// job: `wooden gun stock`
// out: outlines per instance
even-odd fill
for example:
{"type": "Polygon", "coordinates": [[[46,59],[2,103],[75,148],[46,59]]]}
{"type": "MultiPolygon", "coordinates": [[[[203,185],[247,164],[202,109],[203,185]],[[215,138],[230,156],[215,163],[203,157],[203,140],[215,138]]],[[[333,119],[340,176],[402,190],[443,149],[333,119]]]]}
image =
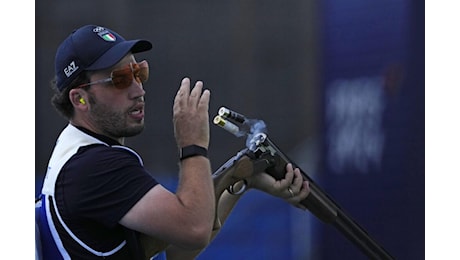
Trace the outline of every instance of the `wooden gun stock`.
{"type": "MultiPolygon", "coordinates": [[[[218,204],[220,198],[224,191],[238,182],[245,181],[245,179],[249,178],[252,174],[261,172],[265,170],[270,164],[269,160],[263,159],[255,159],[248,157],[248,149],[244,149],[236,155],[231,158],[225,163],[217,170],[213,174],[213,180],[215,192],[216,205],[218,204]]],[[[220,229],[221,225],[218,215],[218,207],[216,206],[216,211],[215,220],[213,230],[220,229]]]]}

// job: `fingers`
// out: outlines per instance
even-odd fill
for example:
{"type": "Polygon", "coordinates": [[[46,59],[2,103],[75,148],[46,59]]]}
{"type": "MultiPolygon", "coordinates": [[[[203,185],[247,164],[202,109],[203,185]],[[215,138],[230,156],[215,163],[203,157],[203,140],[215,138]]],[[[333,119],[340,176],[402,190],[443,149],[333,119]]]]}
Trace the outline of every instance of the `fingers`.
{"type": "Polygon", "coordinates": [[[197,81],[191,90],[191,83],[189,78],[185,77],[182,80],[178,91],[174,99],[173,112],[173,119],[176,141],[179,147],[183,147],[187,145],[194,144],[207,148],[209,141],[209,117],[208,112],[210,97],[210,91],[208,90],[203,91],[203,81],[197,81]]]}
{"type": "Polygon", "coordinates": [[[286,173],[284,179],[282,179],[278,182],[274,184],[278,184],[278,187],[274,187],[281,190],[287,190],[287,188],[291,186],[293,181],[294,176],[294,172],[293,167],[291,163],[288,163],[286,166],[286,173]]]}
{"type": "Polygon", "coordinates": [[[293,178],[293,180],[291,186],[290,186],[294,193],[294,194],[298,194],[300,191],[302,187],[302,185],[303,179],[299,168],[296,168],[293,173],[294,173],[293,178]]]}
{"type": "Polygon", "coordinates": [[[181,82],[181,84],[175,97],[174,102],[174,112],[177,112],[180,108],[185,106],[187,105],[186,102],[188,101],[188,97],[190,90],[190,81],[188,78],[184,78],[181,82]]]}
{"type": "Polygon", "coordinates": [[[190,94],[188,101],[190,106],[192,107],[196,107],[200,98],[202,93],[203,83],[204,82],[198,81],[195,84],[195,85],[190,94]]]}
{"type": "Polygon", "coordinates": [[[302,201],[307,198],[310,192],[309,182],[306,180],[304,180],[299,168],[293,169],[292,163],[286,166],[286,180],[288,180],[288,175],[291,171],[292,176],[290,184],[287,188],[286,193],[288,196],[286,200],[291,204],[300,209],[306,210],[306,207],[300,203],[302,201]]]}
{"type": "Polygon", "coordinates": [[[299,192],[293,196],[291,196],[285,200],[294,206],[303,210],[305,210],[307,209],[301,202],[307,198],[310,192],[309,183],[308,181],[303,181],[299,192]]]}
{"type": "Polygon", "coordinates": [[[281,198],[285,200],[292,205],[296,207],[301,209],[306,210],[306,208],[301,202],[307,198],[310,193],[310,186],[308,180],[304,180],[303,176],[299,168],[294,169],[292,164],[288,163],[286,166],[286,173],[283,179],[279,180],[274,179],[273,176],[266,173],[261,173],[255,174],[250,178],[249,185],[251,188],[255,188],[277,197],[281,198]]]}
{"type": "Polygon", "coordinates": [[[294,199],[297,203],[295,206],[304,210],[308,209],[302,204],[300,204],[300,202],[306,199],[310,193],[309,181],[304,181],[302,184],[302,188],[299,193],[294,199]]]}
{"type": "Polygon", "coordinates": [[[210,91],[208,90],[203,91],[203,81],[197,81],[194,86],[190,92],[190,79],[186,77],[181,82],[181,84],[175,98],[175,103],[179,103],[177,105],[194,107],[201,106],[207,108],[209,102],[210,96],[210,91]]]}
{"type": "Polygon", "coordinates": [[[201,109],[207,111],[209,110],[210,92],[208,89],[205,89],[202,94],[200,99],[199,100],[198,105],[198,109],[201,109]]]}
{"type": "Polygon", "coordinates": [[[181,82],[181,84],[177,93],[176,98],[177,99],[181,100],[182,99],[188,99],[188,97],[190,90],[190,79],[188,78],[184,78],[181,82]]]}
{"type": "Polygon", "coordinates": [[[289,162],[286,166],[286,171],[285,178],[281,181],[282,183],[282,188],[289,188],[296,194],[300,191],[303,179],[299,168],[293,169],[293,165],[289,162]]]}

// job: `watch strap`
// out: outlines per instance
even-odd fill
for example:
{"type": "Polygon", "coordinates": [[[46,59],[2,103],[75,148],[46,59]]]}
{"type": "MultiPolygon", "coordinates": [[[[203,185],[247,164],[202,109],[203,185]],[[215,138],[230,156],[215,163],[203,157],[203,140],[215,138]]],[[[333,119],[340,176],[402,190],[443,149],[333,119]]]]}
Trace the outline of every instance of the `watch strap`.
{"type": "Polygon", "coordinates": [[[184,160],[184,159],[196,156],[202,156],[207,157],[207,149],[201,146],[195,145],[187,145],[189,146],[182,147],[180,150],[180,154],[179,156],[180,160],[184,160]]]}

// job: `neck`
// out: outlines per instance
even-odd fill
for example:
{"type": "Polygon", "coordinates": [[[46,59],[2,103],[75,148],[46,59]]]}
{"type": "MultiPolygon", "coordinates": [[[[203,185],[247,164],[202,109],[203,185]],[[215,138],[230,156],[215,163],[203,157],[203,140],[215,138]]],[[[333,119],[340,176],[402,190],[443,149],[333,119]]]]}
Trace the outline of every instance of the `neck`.
{"type": "Polygon", "coordinates": [[[123,145],[124,145],[125,141],[125,137],[120,137],[116,138],[106,134],[99,130],[86,124],[82,124],[74,120],[70,120],[70,124],[71,124],[76,127],[79,128],[85,132],[89,132],[89,134],[96,135],[97,138],[102,138],[106,139],[108,138],[115,141],[120,144],[123,145]]]}

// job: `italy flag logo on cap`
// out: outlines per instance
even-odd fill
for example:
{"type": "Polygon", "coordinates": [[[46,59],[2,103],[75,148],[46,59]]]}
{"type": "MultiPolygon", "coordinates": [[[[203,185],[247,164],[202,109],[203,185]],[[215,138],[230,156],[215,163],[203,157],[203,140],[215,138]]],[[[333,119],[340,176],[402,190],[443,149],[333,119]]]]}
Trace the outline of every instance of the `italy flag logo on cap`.
{"type": "Polygon", "coordinates": [[[106,40],[104,41],[108,41],[112,42],[116,41],[116,39],[115,35],[111,34],[113,33],[107,32],[104,34],[100,35],[102,39],[106,40]]]}

